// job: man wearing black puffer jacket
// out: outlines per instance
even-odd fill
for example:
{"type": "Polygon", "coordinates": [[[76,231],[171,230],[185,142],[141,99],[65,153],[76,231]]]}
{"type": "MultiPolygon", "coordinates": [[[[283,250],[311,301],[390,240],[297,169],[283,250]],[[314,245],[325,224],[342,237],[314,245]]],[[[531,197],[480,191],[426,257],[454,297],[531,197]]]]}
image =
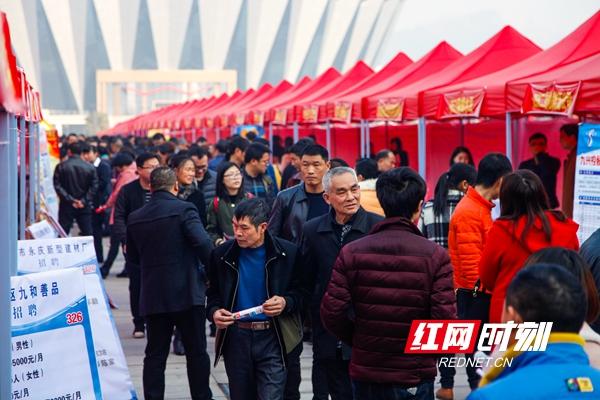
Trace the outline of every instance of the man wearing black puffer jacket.
{"type": "Polygon", "coordinates": [[[263,200],[253,198],[242,202],[236,208],[233,220],[235,239],[225,243],[213,251],[210,262],[207,315],[217,326],[215,366],[223,354],[232,400],[269,399],[283,399],[286,381],[287,354],[300,343],[302,336],[300,313],[307,294],[300,284],[300,274],[298,250],[292,243],[272,236],[266,229],[269,210],[263,200]],[[237,319],[235,313],[262,305],[262,311],[237,319]]]}

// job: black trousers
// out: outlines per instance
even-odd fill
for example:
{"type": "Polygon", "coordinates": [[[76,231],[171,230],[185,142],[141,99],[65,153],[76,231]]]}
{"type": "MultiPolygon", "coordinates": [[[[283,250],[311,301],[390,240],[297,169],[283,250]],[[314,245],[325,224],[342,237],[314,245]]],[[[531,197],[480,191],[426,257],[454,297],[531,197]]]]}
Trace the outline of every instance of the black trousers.
{"type": "Polygon", "coordinates": [[[128,272],[129,282],[130,306],[133,319],[134,330],[144,332],[145,322],[144,317],[140,316],[139,306],[140,302],[141,284],[141,271],[139,266],[128,262],[126,264],[126,268],[128,272]]]}
{"type": "Polygon", "coordinates": [[[313,358],[312,378],[313,394],[313,400],[328,400],[330,395],[332,400],[350,400],[353,398],[352,383],[349,374],[349,360],[337,359],[321,359],[313,358]]]}
{"type": "Polygon", "coordinates": [[[300,400],[300,392],[299,388],[301,381],[301,371],[300,358],[303,348],[303,344],[301,341],[287,356],[287,377],[284,394],[284,400],[300,400]]]}
{"type": "Polygon", "coordinates": [[[103,264],[102,269],[107,276],[111,268],[118,255],[119,251],[121,247],[121,243],[118,237],[114,234],[114,230],[111,225],[110,230],[110,245],[108,253],[106,258],[103,264]]]}
{"type": "Polygon", "coordinates": [[[77,209],[70,204],[66,204],[62,201],[59,206],[59,222],[66,234],[69,234],[75,220],[79,227],[81,236],[90,236],[93,234],[92,223],[92,210],[88,207],[77,209]]]}
{"type": "Polygon", "coordinates": [[[92,216],[92,228],[94,240],[94,246],[98,263],[103,263],[104,261],[103,245],[102,240],[103,238],[104,228],[105,212],[99,214],[93,213],[92,216]]]}
{"type": "Polygon", "coordinates": [[[179,312],[150,315],[146,317],[147,325],[147,343],[143,371],[143,380],[144,396],[146,400],[163,400],[165,388],[165,373],[166,363],[169,353],[172,334],[175,326],[181,333],[186,352],[187,373],[191,396],[192,400],[209,400],[213,397],[209,387],[210,361],[206,348],[205,324],[206,310],[204,306],[194,306],[188,310],[179,312]]]}

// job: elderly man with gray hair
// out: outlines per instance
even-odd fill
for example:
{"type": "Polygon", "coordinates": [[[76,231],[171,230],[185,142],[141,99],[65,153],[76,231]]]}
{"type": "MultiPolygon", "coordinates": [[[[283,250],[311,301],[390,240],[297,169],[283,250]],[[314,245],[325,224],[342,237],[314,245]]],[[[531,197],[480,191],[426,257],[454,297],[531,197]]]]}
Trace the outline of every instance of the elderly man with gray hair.
{"type": "Polygon", "coordinates": [[[306,289],[311,293],[309,305],[313,326],[313,362],[312,379],[314,399],[328,399],[329,394],[333,400],[352,398],[352,389],[348,370],[350,355],[350,347],[325,331],[321,322],[319,311],[320,303],[331,276],[332,268],[342,247],[347,244],[368,234],[372,227],[384,218],[366,211],[360,205],[360,188],[355,171],[348,167],[337,167],[327,172],[323,179],[324,199],[330,206],[330,212],[307,222],[304,227],[301,244],[306,289]]]}
{"type": "Polygon", "coordinates": [[[176,195],[179,189],[175,172],[165,167],[158,167],[151,173],[150,182],[152,195],[149,202],[129,216],[127,226],[127,261],[140,266],[141,280],[140,314],[146,318],[148,340],[145,352],[143,375],[144,396],[146,400],[164,399],[165,379],[164,373],[174,326],[180,332],[185,349],[188,379],[192,399],[212,399],[212,394],[209,387],[210,360],[206,350],[205,322],[206,316],[206,276],[205,268],[208,264],[212,247],[211,241],[205,231],[195,206],[191,203],[178,199],[176,195]]]}

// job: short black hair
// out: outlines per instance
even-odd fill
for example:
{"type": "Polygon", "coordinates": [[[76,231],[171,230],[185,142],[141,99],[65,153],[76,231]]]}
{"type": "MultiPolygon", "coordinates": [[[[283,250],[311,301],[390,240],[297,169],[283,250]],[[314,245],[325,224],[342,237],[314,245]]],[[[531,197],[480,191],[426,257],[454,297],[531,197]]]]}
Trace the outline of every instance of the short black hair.
{"type": "Polygon", "coordinates": [[[244,162],[247,164],[254,160],[259,160],[263,157],[265,153],[270,154],[270,149],[266,146],[262,144],[258,143],[252,143],[246,148],[244,158],[244,162]]]}
{"type": "Polygon", "coordinates": [[[228,145],[228,149],[227,151],[228,155],[232,155],[235,151],[236,149],[240,149],[241,151],[245,152],[249,144],[248,140],[238,135],[236,135],[231,138],[228,145]]]}
{"type": "Polygon", "coordinates": [[[157,133],[152,136],[151,140],[165,140],[165,136],[161,133],[157,133]]]}
{"type": "Polygon", "coordinates": [[[422,177],[415,171],[409,167],[400,167],[388,171],[380,175],[376,184],[376,194],[382,208],[383,208],[386,218],[399,217],[410,219],[417,210],[421,201],[423,201],[426,193],[426,184],[422,177]]]}
{"type": "Polygon", "coordinates": [[[377,163],[372,159],[368,158],[364,158],[359,160],[356,164],[356,168],[355,168],[357,175],[362,176],[365,180],[377,178],[378,174],[377,163]]]}
{"type": "Polygon", "coordinates": [[[253,142],[257,137],[256,133],[252,131],[250,131],[246,133],[246,139],[251,142],[253,142]]]}
{"type": "Polygon", "coordinates": [[[158,151],[163,154],[173,154],[175,150],[173,145],[171,144],[173,143],[164,143],[159,146],[158,147],[158,151]]]}
{"type": "Polygon", "coordinates": [[[155,158],[160,164],[160,158],[156,154],[148,152],[144,152],[137,156],[137,157],[135,161],[137,166],[138,167],[142,168],[147,160],[155,158]]]}
{"type": "Polygon", "coordinates": [[[578,137],[578,135],[579,129],[578,124],[565,124],[561,126],[560,131],[564,132],[566,135],[578,137]]]}
{"type": "Polygon", "coordinates": [[[74,155],[80,155],[82,152],[82,147],[81,143],[77,142],[73,143],[68,146],[68,150],[74,155]]]}
{"type": "Polygon", "coordinates": [[[316,144],[314,144],[307,146],[304,150],[301,156],[320,156],[324,159],[323,160],[327,162],[329,159],[329,154],[326,148],[320,145],[316,144]]]}
{"type": "Polygon", "coordinates": [[[169,166],[174,169],[177,169],[181,167],[185,162],[189,161],[193,163],[193,161],[186,152],[183,152],[176,154],[169,159],[169,166]]]}
{"type": "Polygon", "coordinates": [[[81,148],[81,153],[89,153],[91,148],[91,145],[86,142],[80,142],[81,148]]]}
{"type": "Polygon", "coordinates": [[[384,149],[380,151],[375,155],[375,161],[378,162],[382,159],[386,158],[390,156],[390,154],[394,154],[393,153],[391,150],[387,149],[384,149]]]}
{"type": "Polygon", "coordinates": [[[187,152],[188,156],[192,157],[194,156],[200,159],[204,157],[204,156],[208,156],[208,150],[204,147],[195,145],[190,147],[190,148],[187,152]]]}
{"type": "Polygon", "coordinates": [[[330,165],[331,169],[338,167],[349,167],[348,163],[344,160],[340,158],[332,158],[330,161],[330,165]]]}
{"type": "Polygon", "coordinates": [[[552,331],[557,332],[565,332],[578,333],[581,329],[587,313],[587,301],[585,292],[579,280],[565,268],[558,265],[540,263],[529,266],[518,272],[508,287],[506,294],[506,306],[512,306],[526,322],[553,322],[552,331]]]}
{"type": "Polygon", "coordinates": [[[220,152],[218,153],[224,154],[227,152],[228,148],[228,141],[224,139],[221,139],[216,143],[215,148],[220,152]]]}
{"type": "Polygon", "coordinates": [[[258,227],[260,224],[268,222],[270,210],[266,202],[261,199],[257,198],[253,198],[244,200],[238,204],[234,212],[234,216],[238,221],[246,217],[248,217],[253,226],[258,227]]]}
{"type": "Polygon", "coordinates": [[[134,158],[132,154],[128,152],[118,152],[114,157],[111,162],[111,166],[114,167],[120,167],[127,166],[131,165],[134,161],[134,158]]]}
{"type": "Polygon", "coordinates": [[[88,144],[86,143],[82,150],[83,153],[87,153],[91,152],[98,153],[98,147],[94,145],[88,144]]]}
{"type": "Polygon", "coordinates": [[[512,166],[510,160],[504,155],[500,153],[490,153],[483,157],[479,163],[477,177],[475,184],[484,186],[486,188],[490,188],[502,177],[512,172],[512,166]]]}
{"type": "Polygon", "coordinates": [[[294,154],[299,157],[301,157],[305,149],[310,145],[316,144],[312,138],[302,138],[290,147],[290,152],[294,154]]]}
{"type": "Polygon", "coordinates": [[[528,141],[529,143],[534,140],[537,140],[541,139],[545,141],[547,144],[547,136],[544,134],[540,132],[536,132],[529,137],[528,141]]]}

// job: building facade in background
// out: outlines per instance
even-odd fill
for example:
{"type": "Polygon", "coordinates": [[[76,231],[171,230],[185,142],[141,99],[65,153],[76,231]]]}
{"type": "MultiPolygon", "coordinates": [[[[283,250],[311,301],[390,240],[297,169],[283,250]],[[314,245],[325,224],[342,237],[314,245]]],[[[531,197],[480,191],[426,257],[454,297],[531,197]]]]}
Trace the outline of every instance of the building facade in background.
{"type": "Polygon", "coordinates": [[[371,64],[377,59],[395,16],[405,0],[85,0],[0,0],[0,8],[7,13],[18,61],[31,74],[28,78],[42,94],[42,102],[49,120],[72,130],[85,125],[90,114],[106,114],[110,125],[134,115],[168,104],[255,87],[267,82],[276,83],[283,79],[294,83],[304,76],[316,76],[332,65],[344,72],[361,59],[371,64]]]}

